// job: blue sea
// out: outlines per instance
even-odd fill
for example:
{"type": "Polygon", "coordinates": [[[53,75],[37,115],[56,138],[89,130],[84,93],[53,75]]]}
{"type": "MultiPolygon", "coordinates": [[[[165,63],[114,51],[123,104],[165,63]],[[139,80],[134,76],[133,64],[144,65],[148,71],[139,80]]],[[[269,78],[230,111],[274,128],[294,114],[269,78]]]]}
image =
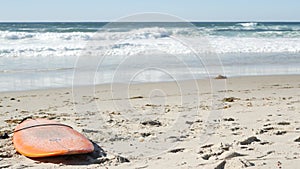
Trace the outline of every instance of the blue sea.
{"type": "Polygon", "coordinates": [[[169,22],[122,22],[118,23],[94,22],[70,22],[44,23],[0,23],[0,91],[14,91],[64,87],[69,87],[73,85],[87,85],[113,83],[136,83],[200,79],[216,76],[220,74],[230,77],[239,76],[300,74],[300,23],[296,22],[197,22],[191,23],[169,22]]]}

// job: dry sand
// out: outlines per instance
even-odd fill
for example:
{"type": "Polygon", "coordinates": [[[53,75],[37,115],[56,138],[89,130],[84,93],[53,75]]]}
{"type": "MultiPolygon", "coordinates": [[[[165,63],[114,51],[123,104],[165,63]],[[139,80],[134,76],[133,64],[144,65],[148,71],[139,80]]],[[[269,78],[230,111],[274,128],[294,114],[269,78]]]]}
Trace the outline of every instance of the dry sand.
{"type": "Polygon", "coordinates": [[[238,77],[236,78],[175,82],[139,84],[126,85],[122,84],[108,85],[101,85],[94,87],[80,87],[73,89],[55,89],[19,92],[0,93],[0,132],[10,132],[24,117],[43,118],[52,119],[71,126],[94,142],[96,151],[86,155],[77,155],[38,159],[27,158],[15,152],[11,139],[13,134],[7,139],[0,139],[0,168],[156,168],[247,168],[287,168],[294,169],[300,167],[300,76],[296,75],[285,76],[238,77]]]}

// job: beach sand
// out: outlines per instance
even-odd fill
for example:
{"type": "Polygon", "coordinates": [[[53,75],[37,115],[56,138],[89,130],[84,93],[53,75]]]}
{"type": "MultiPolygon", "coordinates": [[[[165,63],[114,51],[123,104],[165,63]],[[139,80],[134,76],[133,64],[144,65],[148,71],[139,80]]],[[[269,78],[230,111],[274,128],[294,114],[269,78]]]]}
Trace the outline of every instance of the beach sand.
{"type": "Polygon", "coordinates": [[[0,168],[144,168],[236,168],[298,168],[300,161],[300,75],[290,75],[288,76],[259,76],[190,81],[153,83],[125,85],[121,84],[78,87],[73,90],[69,88],[16,92],[6,92],[0,94],[0,132],[11,132],[24,117],[43,118],[52,119],[71,126],[95,143],[95,151],[90,154],[37,159],[30,159],[19,154],[14,150],[12,142],[13,133],[6,139],[0,139],[0,168]]]}

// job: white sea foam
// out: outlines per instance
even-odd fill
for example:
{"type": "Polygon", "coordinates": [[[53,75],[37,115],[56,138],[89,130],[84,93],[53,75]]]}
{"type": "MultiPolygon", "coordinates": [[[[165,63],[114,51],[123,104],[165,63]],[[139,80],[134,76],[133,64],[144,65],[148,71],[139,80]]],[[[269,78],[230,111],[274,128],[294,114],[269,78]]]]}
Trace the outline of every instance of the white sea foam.
{"type": "MultiPolygon", "coordinates": [[[[276,32],[270,31],[256,32],[250,36],[230,36],[209,34],[210,31],[214,31],[221,28],[214,28],[202,30],[189,28],[167,28],[151,27],[149,28],[143,28],[124,31],[115,31],[105,30],[97,33],[87,32],[69,32],[65,33],[55,32],[22,32],[0,31],[0,57],[32,57],[53,56],[57,57],[66,56],[79,56],[84,52],[86,45],[90,43],[99,44],[97,50],[101,49],[105,51],[107,55],[123,55],[148,54],[152,50],[161,50],[166,53],[173,54],[188,54],[190,51],[185,48],[177,39],[184,38],[203,37],[212,48],[208,52],[224,53],[272,53],[289,52],[296,53],[300,52],[300,38],[297,32],[290,33],[288,37],[284,36],[285,32],[276,32]]],[[[257,23],[239,23],[243,26],[250,27],[257,25],[257,23]]],[[[202,49],[198,52],[206,52],[208,51],[202,49]]]]}

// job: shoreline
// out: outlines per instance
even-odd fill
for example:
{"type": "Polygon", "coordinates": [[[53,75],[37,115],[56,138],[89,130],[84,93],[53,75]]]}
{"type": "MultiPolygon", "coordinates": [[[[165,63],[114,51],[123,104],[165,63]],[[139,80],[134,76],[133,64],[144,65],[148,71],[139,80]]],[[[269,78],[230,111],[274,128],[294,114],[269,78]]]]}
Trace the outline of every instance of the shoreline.
{"type": "MultiPolygon", "coordinates": [[[[123,83],[119,82],[121,83],[106,83],[91,85],[83,85],[72,87],[74,86],[66,87],[49,87],[34,89],[25,90],[7,91],[0,91],[0,94],[13,93],[33,92],[43,91],[52,90],[69,90],[75,88],[86,88],[95,87],[97,88],[102,86],[121,85],[128,85],[128,83],[123,83]]],[[[249,78],[255,78],[274,77],[295,77],[300,76],[300,74],[272,74],[270,75],[250,75],[232,76],[226,76],[225,74],[226,79],[230,79],[249,78]]],[[[139,82],[131,83],[131,85],[137,85],[150,84],[169,83],[173,83],[177,81],[159,81],[157,82],[139,82]]],[[[201,81],[203,81],[215,79],[215,77],[210,78],[208,77],[204,77],[202,78],[193,79],[187,80],[177,80],[180,82],[201,81]]]]}
{"type": "Polygon", "coordinates": [[[98,151],[88,155],[77,155],[40,159],[30,159],[16,153],[11,142],[12,133],[8,139],[0,139],[1,146],[0,153],[0,167],[13,168],[23,167],[40,168],[135,168],[155,168],[159,167],[172,168],[214,168],[222,165],[229,169],[246,167],[253,168],[276,168],[280,164],[284,168],[295,168],[300,165],[299,143],[300,139],[299,115],[300,111],[300,75],[274,75],[266,76],[229,77],[225,79],[204,79],[184,81],[134,84],[129,86],[125,84],[109,84],[92,86],[83,86],[72,89],[66,88],[40,90],[5,92],[1,92],[0,101],[0,132],[12,131],[17,124],[25,117],[44,118],[52,119],[71,126],[96,144],[100,152],[101,148],[107,155],[105,156],[98,151]],[[209,133],[205,132],[210,124],[212,128],[209,133]]]}

